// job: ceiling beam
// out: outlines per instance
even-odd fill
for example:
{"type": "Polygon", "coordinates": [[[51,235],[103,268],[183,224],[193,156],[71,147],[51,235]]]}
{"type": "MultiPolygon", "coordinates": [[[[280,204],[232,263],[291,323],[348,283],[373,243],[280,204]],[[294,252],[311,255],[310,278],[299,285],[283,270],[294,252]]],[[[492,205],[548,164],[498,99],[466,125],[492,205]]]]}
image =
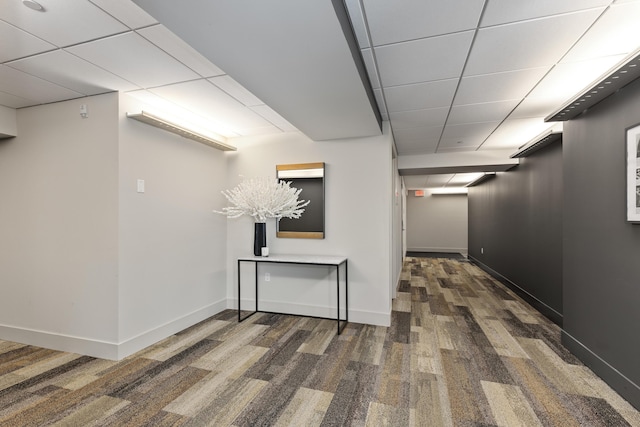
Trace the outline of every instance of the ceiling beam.
{"type": "Polygon", "coordinates": [[[434,154],[412,155],[404,155],[398,156],[398,167],[400,175],[404,176],[409,175],[420,175],[450,173],[483,172],[496,172],[509,170],[519,164],[519,159],[508,157],[514,152],[511,150],[487,150],[483,151],[440,153],[434,154]]]}
{"type": "Polygon", "coordinates": [[[142,8],[309,137],[316,140],[382,135],[380,117],[360,54],[342,0],[322,1],[278,0],[267,1],[245,0],[183,0],[179,2],[171,0],[133,0],[142,8]]]}

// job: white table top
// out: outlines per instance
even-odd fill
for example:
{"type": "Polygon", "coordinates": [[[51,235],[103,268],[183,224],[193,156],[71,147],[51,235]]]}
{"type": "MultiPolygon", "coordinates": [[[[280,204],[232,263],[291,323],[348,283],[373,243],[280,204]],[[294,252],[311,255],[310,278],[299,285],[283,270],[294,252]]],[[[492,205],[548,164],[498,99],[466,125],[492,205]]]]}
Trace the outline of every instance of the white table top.
{"type": "Polygon", "coordinates": [[[248,261],[282,263],[316,264],[329,265],[338,265],[347,261],[347,257],[338,256],[320,255],[290,254],[270,254],[266,257],[258,256],[238,257],[238,261],[248,261]]]}

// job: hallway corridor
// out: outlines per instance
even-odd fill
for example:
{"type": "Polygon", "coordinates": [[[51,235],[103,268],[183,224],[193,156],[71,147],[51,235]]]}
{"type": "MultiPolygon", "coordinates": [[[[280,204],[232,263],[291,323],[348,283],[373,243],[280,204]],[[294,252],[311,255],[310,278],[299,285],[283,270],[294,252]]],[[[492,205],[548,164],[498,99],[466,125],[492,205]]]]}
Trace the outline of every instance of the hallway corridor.
{"type": "Polygon", "coordinates": [[[462,426],[555,426],[559,427],[640,426],[640,414],[559,344],[560,329],[519,299],[516,295],[464,259],[430,258],[406,258],[390,328],[350,323],[339,337],[335,332],[335,321],[305,317],[260,313],[238,325],[235,311],[229,309],[118,362],[0,341],[0,426],[290,426],[462,426]]]}

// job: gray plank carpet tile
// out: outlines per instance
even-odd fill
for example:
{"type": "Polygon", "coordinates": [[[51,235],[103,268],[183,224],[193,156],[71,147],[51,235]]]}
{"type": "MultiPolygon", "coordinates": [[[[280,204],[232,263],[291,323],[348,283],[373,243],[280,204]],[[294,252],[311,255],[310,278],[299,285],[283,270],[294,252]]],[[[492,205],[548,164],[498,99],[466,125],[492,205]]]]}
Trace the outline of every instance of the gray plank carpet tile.
{"type": "Polygon", "coordinates": [[[560,344],[560,330],[506,287],[463,259],[447,257],[408,257],[405,262],[392,311],[390,328],[350,323],[341,335],[335,335],[335,321],[262,312],[239,324],[234,310],[227,310],[174,335],[123,360],[115,362],[0,340],[0,426],[376,426],[563,426],[640,426],[640,413],[605,384],[560,344]]]}

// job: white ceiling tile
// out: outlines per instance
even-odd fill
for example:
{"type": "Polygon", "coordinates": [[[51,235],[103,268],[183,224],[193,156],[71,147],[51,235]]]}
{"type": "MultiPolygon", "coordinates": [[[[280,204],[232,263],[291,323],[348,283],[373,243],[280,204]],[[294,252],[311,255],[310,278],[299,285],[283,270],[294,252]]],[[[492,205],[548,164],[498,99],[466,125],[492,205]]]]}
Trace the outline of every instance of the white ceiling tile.
{"type": "Polygon", "coordinates": [[[388,121],[389,119],[388,112],[384,98],[383,94],[382,89],[374,89],[374,96],[376,100],[381,116],[382,120],[384,120],[388,121]]]}
{"type": "Polygon", "coordinates": [[[49,1],[43,4],[45,11],[41,12],[35,11],[26,7],[19,1],[3,1],[0,10],[0,19],[8,22],[26,31],[59,47],[67,46],[127,31],[127,27],[103,11],[91,2],[84,0],[67,0],[63,1],[49,1]]]}
{"type": "Polygon", "coordinates": [[[246,106],[256,106],[265,104],[263,102],[228,75],[224,75],[207,79],[212,83],[237,100],[246,106]]]}
{"type": "Polygon", "coordinates": [[[381,80],[384,87],[453,78],[459,78],[470,47],[474,32],[467,31],[460,33],[423,39],[378,47],[375,50],[381,80]]]}
{"type": "Polygon", "coordinates": [[[568,101],[586,88],[601,75],[621,60],[623,55],[600,58],[594,60],[568,63],[563,63],[556,65],[511,114],[510,118],[518,118],[545,117],[558,109],[568,101]]]}
{"type": "Polygon", "coordinates": [[[451,104],[458,82],[457,78],[438,81],[383,88],[387,105],[389,112],[397,112],[430,108],[445,107],[451,104]]]}
{"type": "Polygon", "coordinates": [[[374,59],[372,49],[362,49],[361,53],[373,90],[381,87],[374,59]]]}
{"type": "Polygon", "coordinates": [[[426,176],[426,188],[444,187],[454,178],[455,174],[434,174],[426,176]]]}
{"type": "Polygon", "coordinates": [[[501,0],[491,0],[488,4],[483,15],[481,26],[483,27],[512,22],[525,20],[581,10],[597,7],[607,6],[612,0],[547,0],[525,1],[501,0]]]}
{"type": "Polygon", "coordinates": [[[297,131],[297,129],[276,112],[267,105],[256,105],[249,108],[267,120],[271,123],[276,126],[281,130],[286,132],[290,132],[297,131]]]}
{"type": "Polygon", "coordinates": [[[542,116],[537,118],[515,119],[509,119],[502,123],[498,129],[486,140],[480,149],[502,149],[513,148],[515,153],[517,148],[529,142],[534,138],[549,129],[553,128],[556,124],[552,123],[545,123],[542,116]]]}
{"type": "Polygon", "coordinates": [[[418,110],[390,113],[390,120],[394,129],[394,130],[399,129],[415,127],[436,126],[444,126],[449,108],[447,107],[418,110]]]}
{"type": "Polygon", "coordinates": [[[3,62],[24,57],[57,48],[55,46],[3,21],[0,21],[0,62],[3,62]]]}
{"type": "Polygon", "coordinates": [[[403,178],[406,189],[418,189],[427,188],[427,180],[428,176],[424,175],[404,175],[403,178]]]}
{"type": "Polygon", "coordinates": [[[435,127],[426,127],[399,129],[393,131],[394,139],[399,152],[410,154],[430,154],[435,152],[442,130],[442,126],[437,126],[435,127]]]}
{"type": "Polygon", "coordinates": [[[243,129],[239,129],[238,132],[240,136],[250,136],[259,135],[276,134],[284,132],[279,128],[273,125],[268,126],[260,127],[243,129]]]}
{"type": "Polygon", "coordinates": [[[131,32],[124,34],[70,47],[66,50],[141,87],[146,88],[199,78],[200,76],[136,33],[131,32]]]}
{"type": "Polygon", "coordinates": [[[133,2],[129,0],[89,0],[112,16],[132,29],[135,29],[155,24],[157,23],[157,21],[133,2]]]}
{"type": "Polygon", "coordinates": [[[138,30],[136,32],[179,61],[203,77],[210,77],[224,75],[223,71],[169,30],[164,26],[159,24],[138,30]]]}
{"type": "Polygon", "coordinates": [[[443,143],[446,139],[448,145],[456,145],[460,146],[467,145],[475,146],[483,141],[493,132],[500,123],[499,120],[495,122],[475,123],[452,125],[448,125],[446,126],[442,136],[441,147],[443,143]]]}
{"type": "Polygon", "coordinates": [[[527,97],[522,101],[509,117],[511,119],[518,119],[542,117],[546,117],[561,106],[566,99],[562,97],[547,97],[543,98],[533,97],[527,97]]]}
{"type": "Polygon", "coordinates": [[[451,185],[465,185],[475,180],[480,177],[485,173],[482,172],[475,172],[471,173],[456,173],[447,184],[451,185]]]}
{"type": "Polygon", "coordinates": [[[206,80],[198,80],[151,89],[151,92],[184,108],[210,118],[216,122],[220,122],[237,132],[255,127],[262,127],[270,125],[268,121],[227,94],[223,91],[206,80]]]}
{"type": "Polygon", "coordinates": [[[479,147],[479,145],[473,144],[459,144],[447,143],[441,142],[441,143],[437,150],[438,154],[450,153],[461,152],[476,151],[479,147]]]}
{"type": "Polygon", "coordinates": [[[370,47],[368,38],[368,34],[366,28],[362,11],[359,0],[346,0],[345,2],[352,25],[356,38],[361,49],[365,48],[370,47]]]}
{"type": "Polygon", "coordinates": [[[6,65],[86,95],[93,95],[117,90],[126,91],[138,89],[137,86],[82,59],[62,50],[58,50],[11,62],[6,65]],[[73,69],[73,73],[68,72],[73,69]]]}
{"type": "Polygon", "coordinates": [[[0,105],[3,106],[12,108],[16,109],[26,107],[34,104],[34,100],[27,99],[4,92],[0,90],[0,105]]]}
{"type": "Polygon", "coordinates": [[[420,0],[403,0],[401,7],[394,2],[386,0],[364,0],[364,4],[367,20],[369,24],[373,45],[378,46],[405,41],[475,29],[480,18],[484,2],[483,0],[449,0],[436,2],[420,0]]]}
{"type": "Polygon", "coordinates": [[[638,17],[640,17],[640,2],[635,2],[611,6],[589,31],[571,50],[563,59],[563,62],[575,61],[618,54],[628,54],[640,47],[640,32],[638,28],[638,17]],[[633,20],[628,17],[635,17],[633,20]]]}
{"type": "Polygon", "coordinates": [[[586,11],[481,29],[479,30],[464,73],[468,76],[553,65],[559,61],[597,18],[601,12],[600,8],[586,11]]]}
{"type": "Polygon", "coordinates": [[[511,100],[520,100],[534,87],[547,72],[548,67],[491,74],[470,77],[466,77],[461,80],[459,88],[454,101],[454,105],[462,105],[511,100]]]}
{"type": "Polygon", "coordinates": [[[536,97],[561,97],[565,99],[569,99],[584,89],[612,67],[624,58],[624,55],[615,55],[613,56],[603,57],[585,61],[566,63],[561,63],[555,66],[533,90],[529,96],[536,97]]]}
{"type": "Polygon", "coordinates": [[[0,64],[0,91],[22,98],[32,100],[39,104],[77,98],[84,96],[82,94],[54,84],[6,66],[0,64]]]}
{"type": "Polygon", "coordinates": [[[451,125],[468,123],[498,121],[502,121],[518,104],[518,100],[505,101],[482,103],[477,104],[461,105],[452,107],[447,123],[451,125]]]}
{"type": "Polygon", "coordinates": [[[475,151],[482,145],[492,132],[487,132],[471,133],[464,138],[457,136],[443,136],[438,146],[437,151],[439,153],[458,151],[475,151]]]}

